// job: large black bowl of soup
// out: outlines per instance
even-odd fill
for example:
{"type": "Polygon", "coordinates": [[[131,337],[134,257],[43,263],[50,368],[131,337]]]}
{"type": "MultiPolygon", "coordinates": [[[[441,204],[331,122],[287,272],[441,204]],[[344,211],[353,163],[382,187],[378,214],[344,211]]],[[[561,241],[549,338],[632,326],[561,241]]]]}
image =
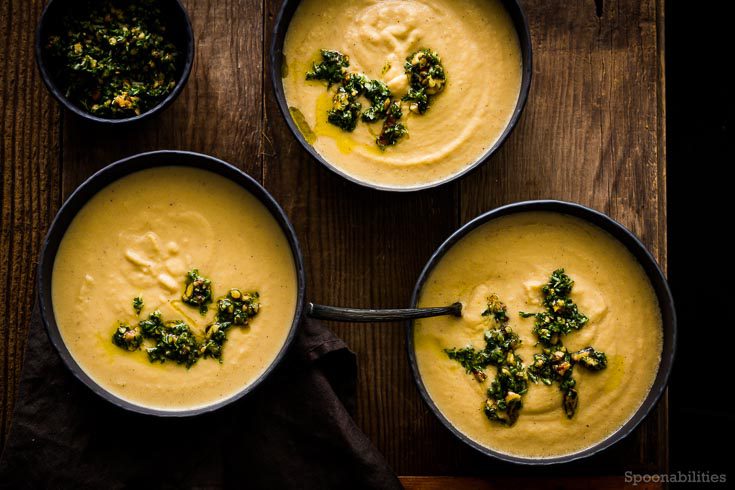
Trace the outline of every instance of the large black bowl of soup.
{"type": "Polygon", "coordinates": [[[462,176],[489,159],[509,135],[518,120],[527,100],[532,74],[531,39],[524,12],[516,0],[418,0],[414,1],[330,0],[286,0],[277,19],[270,54],[272,80],[280,109],[295,137],[310,154],[329,169],[351,181],[375,189],[393,191],[413,191],[437,186],[462,176]]]}
{"type": "Polygon", "coordinates": [[[520,464],[548,464],[566,462],[595,454],[627,436],[654,407],[665,388],[673,360],[676,341],[676,315],[667,282],[652,256],[632,233],[605,215],[580,205],[556,201],[530,201],[501,207],[475,218],[449,237],[427,264],[414,290],[413,306],[462,303],[462,318],[447,316],[416,320],[408,329],[408,354],[417,385],[429,408],[456,437],[482,453],[495,458],[520,464]]]}
{"type": "Polygon", "coordinates": [[[136,155],[111,164],[90,177],[66,201],[53,222],[43,247],[38,276],[40,307],[49,337],[70,371],[97,394],[120,407],[142,413],[163,416],[194,415],[219,408],[253,391],[279,363],[294,335],[301,314],[304,290],[304,270],[296,236],[282,209],[259,183],[233,166],[209,156],[181,151],[160,151],[136,155]]]}

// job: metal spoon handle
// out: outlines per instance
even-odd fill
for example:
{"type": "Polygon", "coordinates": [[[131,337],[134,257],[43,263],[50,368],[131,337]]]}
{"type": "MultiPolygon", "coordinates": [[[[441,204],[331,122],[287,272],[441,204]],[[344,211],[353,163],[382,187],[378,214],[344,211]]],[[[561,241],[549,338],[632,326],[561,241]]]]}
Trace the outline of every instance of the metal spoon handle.
{"type": "Polygon", "coordinates": [[[461,316],[462,304],[458,302],[449,306],[443,307],[400,309],[362,309],[346,308],[320,305],[312,303],[308,303],[307,308],[307,314],[311,317],[316,319],[364,323],[369,322],[379,322],[400,321],[446,315],[461,316]]]}

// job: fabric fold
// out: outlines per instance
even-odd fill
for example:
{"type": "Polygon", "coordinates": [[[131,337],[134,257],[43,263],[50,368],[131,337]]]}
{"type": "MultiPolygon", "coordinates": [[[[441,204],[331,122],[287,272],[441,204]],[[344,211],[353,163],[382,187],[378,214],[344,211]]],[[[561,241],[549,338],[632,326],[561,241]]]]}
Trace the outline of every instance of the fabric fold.
{"type": "Polygon", "coordinates": [[[304,319],[288,352],[281,363],[261,385],[245,398],[212,413],[183,418],[146,416],[122,410],[95,395],[68,371],[48,339],[37,308],[33,312],[18,396],[8,439],[0,460],[0,488],[242,488],[402,488],[382,456],[355,423],[350,414],[354,407],[357,368],[356,357],[341,340],[319,322],[304,319]]]}

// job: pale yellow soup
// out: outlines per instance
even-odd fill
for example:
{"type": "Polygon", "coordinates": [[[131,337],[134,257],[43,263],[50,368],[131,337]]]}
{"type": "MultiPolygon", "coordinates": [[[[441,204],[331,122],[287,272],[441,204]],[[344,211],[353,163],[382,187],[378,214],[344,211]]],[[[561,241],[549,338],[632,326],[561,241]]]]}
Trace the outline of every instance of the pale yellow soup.
{"type": "Polygon", "coordinates": [[[646,397],[657,373],[662,349],[662,320],[656,296],[644,270],[628,250],[608,233],[580,219],[555,213],[526,212],[495,219],[475,229],[451,248],[434,269],[421,292],[420,306],[446,305],[459,300],[463,305],[462,318],[441,317],[416,321],[414,337],[418,368],[429,395],[442,413],[457,429],[479,444],[506,454],[534,458],[547,458],[576,453],[604,440],[631,418],[646,397]],[[561,408],[562,395],[557,382],[552,386],[530,383],[517,423],[509,428],[488,420],[483,411],[487,388],[495,375],[495,367],[487,367],[488,379],[482,383],[466,373],[459,363],[449,359],[443,349],[471,345],[479,349],[484,347],[483,333],[488,327],[481,316],[488,295],[494,293],[507,305],[511,328],[521,337],[522,345],[517,351],[527,365],[540,349],[532,332],[534,318],[521,319],[518,312],[543,312],[541,288],[554,270],[562,266],[575,282],[571,298],[589,318],[588,325],[562,338],[570,352],[591,346],[608,354],[608,368],[594,373],[578,366],[574,371],[579,397],[577,412],[570,421],[561,408]]]}
{"type": "MultiPolygon", "coordinates": [[[[384,187],[412,188],[442,180],[461,171],[473,163],[495,144],[509,122],[519,97],[522,67],[520,44],[511,19],[498,0],[303,0],[298,8],[287,31],[284,48],[285,62],[283,83],[287,102],[307,139],[324,158],[339,170],[358,180],[384,187]],[[402,121],[410,134],[383,152],[374,144],[383,122],[370,124],[359,122],[354,132],[346,132],[326,121],[336,85],[328,93],[325,82],[304,80],[306,73],[320,57],[320,49],[337,50],[349,56],[351,70],[385,82],[398,99],[408,92],[408,81],[404,71],[405,58],[417,50],[431,48],[440,55],[446,72],[447,82],[444,90],[432,99],[430,109],[423,115],[412,114],[404,102],[402,121]]],[[[362,100],[363,108],[369,107],[369,102],[362,100]]]]}
{"type": "Polygon", "coordinates": [[[276,220],[257,198],[232,181],[211,172],[189,167],[172,166],[144,170],[124,177],[101,190],[76,215],[61,242],[54,264],[52,280],[53,311],[63,340],[75,360],[87,375],[112,394],[139,406],[174,411],[206,406],[234,395],[255,381],[272,363],[286,341],[295,314],[297,299],[297,280],[294,261],[287,239],[276,220]],[[260,292],[261,309],[247,327],[234,326],[229,330],[222,361],[202,358],[189,369],[170,360],[162,364],[149,362],[145,349],[129,353],[114,345],[111,339],[118,321],[135,324],[156,309],[162,312],[164,320],[184,320],[199,336],[213,319],[216,308],[210,308],[206,316],[181,301],[186,272],[193,268],[212,280],[214,297],[223,296],[233,287],[260,292]],[[139,319],[132,308],[132,298],[142,295],[145,305],[139,319]]]}

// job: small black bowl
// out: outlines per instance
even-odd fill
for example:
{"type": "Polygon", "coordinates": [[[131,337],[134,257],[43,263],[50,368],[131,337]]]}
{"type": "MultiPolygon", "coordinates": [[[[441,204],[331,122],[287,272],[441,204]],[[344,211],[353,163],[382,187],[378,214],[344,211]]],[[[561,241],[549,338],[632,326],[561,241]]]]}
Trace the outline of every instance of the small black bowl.
{"type": "Polygon", "coordinates": [[[271,78],[279,108],[293,135],[311,156],[333,172],[358,185],[377,190],[396,192],[410,192],[433,188],[457,179],[485,163],[502,145],[515,127],[526,104],[531,84],[532,70],[532,43],[527,18],[518,0],[500,0],[509,14],[518,36],[522,58],[522,74],[521,87],[515,108],[508,124],[494,145],[473,163],[457,173],[453,174],[442,180],[410,187],[388,187],[363,181],[346,173],[333,165],[317,152],[312,145],[308,143],[291,116],[283,87],[282,72],[284,65],[283,47],[289,26],[301,0],[285,0],[276,20],[270,52],[271,78]]]}
{"type": "Polygon", "coordinates": [[[530,458],[511,455],[493,450],[479,444],[458,430],[442,413],[431,398],[422,380],[418,366],[414,346],[414,326],[412,322],[407,329],[407,347],[409,360],[416,384],[424,400],[433,413],[450,432],[461,441],[483,454],[506,462],[529,465],[547,465],[570,462],[597,454],[628,436],[654,408],[666,387],[674,359],[677,337],[677,324],[673,298],[665,277],[652,255],[632,232],[605,214],[579,204],[552,200],[540,200],[515,203],[501,207],[480,215],[457,230],[434,253],[421,273],[414,290],[411,302],[412,308],[417,305],[421,291],[433,270],[446,253],[459,241],[481,225],[500,217],[523,212],[538,211],[554,212],[580,218],[606,231],[623,244],[633,255],[643,268],[652,285],[658,301],[662,316],[663,342],[661,358],[656,377],[651,388],[642,404],[625,424],[605,439],[586,449],[572,454],[551,458],[530,458]]]}
{"type": "Polygon", "coordinates": [[[35,56],[37,65],[43,81],[51,93],[58,102],[71,112],[84,119],[103,125],[120,125],[136,122],[150,117],[159,113],[171,104],[181,92],[190,75],[194,59],[194,36],[190,20],[185,9],[179,0],[159,0],[163,19],[174,44],[182,55],[177,67],[177,83],[171,92],[155,106],[145,112],[135,116],[123,118],[108,118],[95,116],[73,103],[64,95],[64,91],[55,81],[51,68],[52,64],[48,58],[44,48],[49,35],[54,32],[66,12],[71,8],[82,3],[85,0],[49,0],[41,15],[36,32],[35,45],[35,56]]]}
{"type": "Polygon", "coordinates": [[[74,191],[62,206],[52,223],[43,244],[38,267],[37,282],[41,315],[50,340],[71,373],[100,397],[121,408],[143,414],[168,417],[181,417],[197,415],[216,410],[237,400],[250,393],[270,375],[283,358],[294,337],[303,311],[305,288],[305,274],[302,256],[296,234],[283,210],[271,195],[254,179],[230,164],[210,156],[186,151],[170,151],[162,150],[139,154],[120,160],[105,167],[90,177],[74,191]],[[268,209],[283,231],[291,249],[297,276],[297,304],[290,330],[282,347],[271,363],[258,378],[239,392],[229,397],[206,406],[185,410],[162,410],[138,405],[118,397],[106,390],[91,378],[76,362],[63,341],[53,312],[52,293],[52,276],[54,263],[59,246],[69,226],[77,214],[90,199],[106,186],[123,177],[138,171],[161,166],[189,166],[209,171],[229,179],[251,193],[268,209]]]}

